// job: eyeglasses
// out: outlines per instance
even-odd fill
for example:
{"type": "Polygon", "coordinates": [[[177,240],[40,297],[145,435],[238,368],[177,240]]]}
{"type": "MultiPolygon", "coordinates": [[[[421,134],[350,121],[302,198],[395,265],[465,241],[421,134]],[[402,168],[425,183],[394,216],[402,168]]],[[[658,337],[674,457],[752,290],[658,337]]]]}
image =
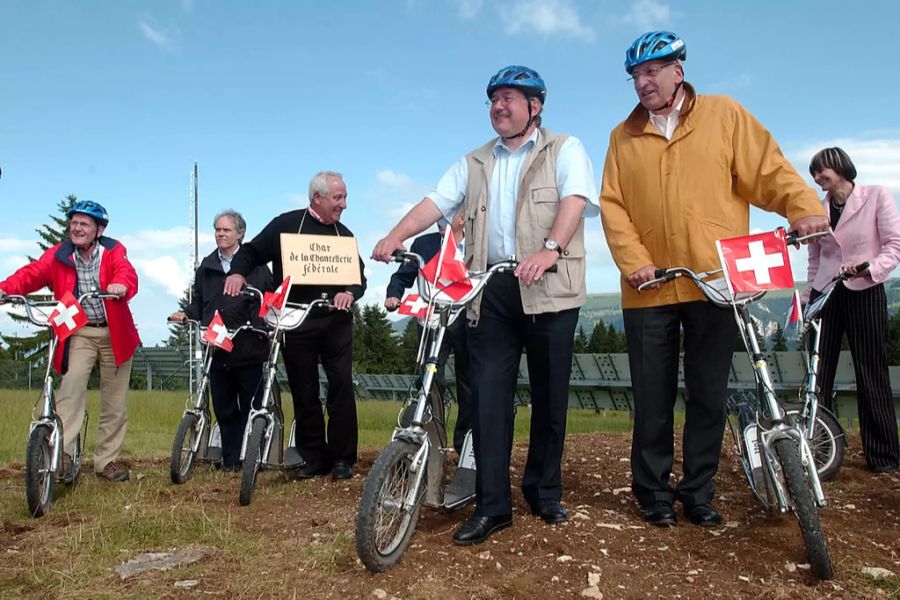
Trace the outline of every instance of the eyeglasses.
{"type": "Polygon", "coordinates": [[[674,62],[670,62],[663,65],[657,65],[651,66],[641,71],[636,70],[632,72],[632,76],[625,80],[630,83],[635,82],[641,77],[645,77],[652,80],[658,76],[661,70],[678,63],[674,62]]]}
{"type": "Polygon", "coordinates": [[[524,98],[524,96],[520,94],[519,95],[512,93],[508,93],[504,94],[498,95],[492,97],[484,103],[486,106],[491,107],[496,104],[501,104],[505,106],[508,106],[514,102],[519,99],[524,98]]]}

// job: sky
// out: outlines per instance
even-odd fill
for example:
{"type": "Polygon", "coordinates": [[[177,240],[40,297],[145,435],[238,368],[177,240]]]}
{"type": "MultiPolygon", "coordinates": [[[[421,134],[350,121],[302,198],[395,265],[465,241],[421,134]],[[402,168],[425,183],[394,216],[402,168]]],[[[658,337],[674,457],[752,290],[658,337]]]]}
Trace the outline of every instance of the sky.
{"type": "MultiPolygon", "coordinates": [[[[169,337],[165,320],[191,279],[190,171],[199,163],[200,257],[213,250],[212,221],[226,207],[242,212],[248,223],[248,239],[279,213],[308,206],[308,181],[318,170],[342,171],[350,197],[341,221],[356,233],[369,284],[363,303],[381,303],[393,267],[367,259],[373,248],[408,209],[428,193],[454,161],[493,137],[483,92],[491,75],[503,66],[522,63],[539,71],[549,87],[543,125],[582,139],[599,182],[610,132],[637,103],[623,66],[625,50],[638,35],[653,28],[675,30],[687,43],[686,79],[701,93],[729,94],[749,109],[773,134],[786,155],[807,179],[808,160],[820,148],[840,144],[857,163],[860,183],[888,185],[900,199],[900,127],[894,118],[900,87],[894,40],[900,17],[900,1],[880,0],[861,2],[759,0],[752,2],[637,0],[445,0],[347,1],[121,0],[65,2],[0,0],[0,54],[4,57],[0,111],[0,281],[38,252],[35,233],[68,193],[102,203],[112,215],[106,234],[124,243],[140,277],[140,292],[131,304],[145,345],[154,346],[169,337]]],[[[589,293],[617,292],[620,278],[606,247],[599,218],[586,221],[589,293]]],[[[753,212],[751,227],[761,231],[785,224],[779,216],[753,212]]],[[[0,335],[27,334],[0,313],[0,335]]],[[[805,250],[792,255],[796,278],[805,279],[805,250]]]]}

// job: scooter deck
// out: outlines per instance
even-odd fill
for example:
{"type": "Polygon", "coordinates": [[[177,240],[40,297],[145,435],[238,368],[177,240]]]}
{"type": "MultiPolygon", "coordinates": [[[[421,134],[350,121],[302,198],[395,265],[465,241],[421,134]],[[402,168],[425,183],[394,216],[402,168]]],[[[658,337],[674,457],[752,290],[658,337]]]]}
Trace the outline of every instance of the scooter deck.
{"type": "Polygon", "coordinates": [[[306,462],[294,446],[291,447],[287,448],[284,455],[283,468],[288,469],[298,468],[306,462]]]}
{"type": "Polygon", "coordinates": [[[474,498],[475,494],[475,488],[476,470],[469,468],[459,467],[454,473],[449,484],[444,493],[444,509],[452,510],[461,506],[474,498]]]}

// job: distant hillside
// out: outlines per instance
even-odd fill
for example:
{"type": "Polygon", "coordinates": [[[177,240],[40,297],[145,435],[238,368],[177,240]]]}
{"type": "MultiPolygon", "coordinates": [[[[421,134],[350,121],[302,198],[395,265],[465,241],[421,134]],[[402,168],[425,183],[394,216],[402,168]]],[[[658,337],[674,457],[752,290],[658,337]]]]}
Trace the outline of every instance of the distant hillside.
{"type": "MultiPolygon", "coordinates": [[[[588,294],[587,301],[579,313],[579,325],[589,337],[597,322],[602,320],[607,324],[611,323],[617,330],[623,329],[623,324],[619,293],[608,293],[606,294],[588,294]]],[[[763,330],[768,338],[775,333],[777,323],[784,325],[792,293],[789,289],[769,293],[762,299],[751,306],[751,314],[763,323],[763,330]]],[[[889,315],[900,309],[900,278],[894,278],[885,283],[886,287],[889,315]]],[[[393,330],[401,335],[406,325],[406,318],[392,322],[393,330]]],[[[806,287],[806,282],[797,282],[797,289],[801,291],[806,287]]]]}

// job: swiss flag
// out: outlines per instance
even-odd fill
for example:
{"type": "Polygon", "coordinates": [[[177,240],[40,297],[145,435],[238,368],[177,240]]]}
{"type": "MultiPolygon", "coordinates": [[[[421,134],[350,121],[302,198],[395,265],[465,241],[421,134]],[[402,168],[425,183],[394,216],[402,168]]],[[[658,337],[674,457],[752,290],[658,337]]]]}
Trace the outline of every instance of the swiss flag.
{"type": "Polygon", "coordinates": [[[260,307],[259,316],[264,317],[270,308],[279,311],[283,309],[288,297],[292,283],[292,277],[288,276],[278,287],[274,292],[264,292],[263,301],[260,307]]]}
{"type": "Polygon", "coordinates": [[[227,329],[218,311],[215,311],[214,315],[202,337],[210,344],[231,353],[233,347],[233,342],[230,337],[227,329]]]}
{"type": "Polygon", "coordinates": [[[721,263],[724,269],[729,289],[734,293],[794,288],[794,281],[783,228],[775,231],[720,240],[716,242],[721,263]]]}
{"type": "Polygon", "coordinates": [[[418,318],[424,318],[426,314],[428,303],[421,298],[418,294],[407,294],[401,303],[398,309],[398,313],[418,318]]]}
{"type": "Polygon", "coordinates": [[[463,257],[455,241],[451,228],[447,227],[441,251],[422,268],[422,273],[433,285],[434,293],[442,293],[454,300],[459,300],[473,289],[463,257]]]}
{"type": "Polygon", "coordinates": [[[799,322],[802,320],[802,310],[799,292],[796,289],[791,299],[791,303],[788,310],[784,328],[786,329],[799,322]]]}
{"type": "Polygon", "coordinates": [[[49,316],[49,322],[53,329],[59,341],[62,342],[88,322],[87,316],[75,297],[71,292],[66,292],[49,316]]]}

